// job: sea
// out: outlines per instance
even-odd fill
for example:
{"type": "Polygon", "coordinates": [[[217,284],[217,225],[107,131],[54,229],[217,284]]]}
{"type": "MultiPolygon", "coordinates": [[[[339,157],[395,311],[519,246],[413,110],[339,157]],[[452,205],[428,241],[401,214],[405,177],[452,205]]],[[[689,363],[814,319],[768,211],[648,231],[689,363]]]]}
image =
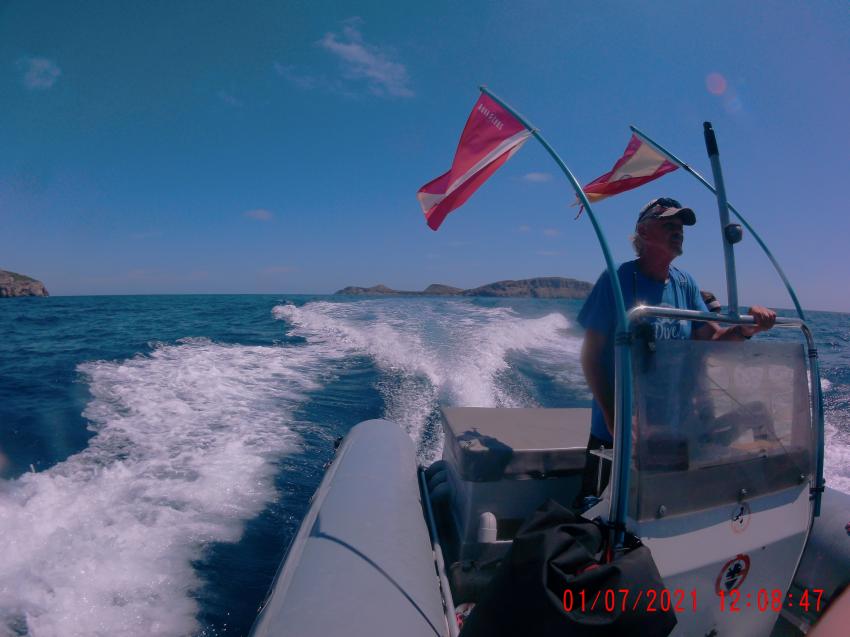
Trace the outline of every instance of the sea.
{"type": "MultiPolygon", "coordinates": [[[[22,297],[0,302],[0,636],[246,636],[335,448],[333,443],[359,421],[383,417],[400,423],[409,433],[421,462],[427,465],[442,453],[439,406],[590,406],[590,396],[578,363],[582,334],[576,323],[579,301],[448,297],[381,298],[274,295],[22,297]]],[[[826,479],[829,486],[850,493],[850,314],[807,312],[819,348],[826,415],[826,479]]],[[[757,338],[795,339],[800,332],[776,329],[757,338]]]]}

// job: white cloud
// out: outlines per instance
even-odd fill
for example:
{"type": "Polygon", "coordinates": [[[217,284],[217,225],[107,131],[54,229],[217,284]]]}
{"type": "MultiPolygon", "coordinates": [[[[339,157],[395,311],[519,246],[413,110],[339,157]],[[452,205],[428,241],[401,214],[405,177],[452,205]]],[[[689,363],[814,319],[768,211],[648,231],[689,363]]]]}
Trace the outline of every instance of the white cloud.
{"type": "Polygon", "coordinates": [[[244,102],[226,91],[220,90],[217,94],[218,98],[224,103],[232,107],[240,107],[244,106],[244,102]]]}
{"type": "Polygon", "coordinates": [[[548,228],[543,230],[543,232],[545,236],[551,237],[555,237],[560,235],[560,231],[558,229],[552,228],[548,228]]]}
{"type": "Polygon", "coordinates": [[[276,62],[273,65],[275,72],[291,84],[300,89],[309,91],[314,90],[319,90],[354,99],[358,98],[357,92],[349,87],[352,83],[347,83],[341,78],[336,78],[332,79],[324,75],[304,72],[294,65],[287,65],[276,62]]]}
{"type": "Polygon", "coordinates": [[[36,57],[26,57],[18,60],[16,66],[23,74],[22,80],[27,89],[32,90],[46,90],[52,88],[60,76],[62,72],[55,62],[46,58],[36,57]]]}
{"type": "Polygon", "coordinates": [[[551,173],[545,172],[531,172],[523,175],[523,180],[530,182],[536,183],[549,182],[552,178],[551,173]]]}
{"type": "Polygon", "coordinates": [[[520,226],[519,225],[518,231],[522,233],[527,233],[531,230],[530,226],[524,224],[520,226]]]}
{"type": "Polygon", "coordinates": [[[266,209],[260,208],[248,210],[243,213],[243,216],[256,220],[263,221],[267,221],[271,220],[274,216],[272,212],[266,209]]]}
{"type": "Polygon", "coordinates": [[[345,78],[354,81],[364,81],[372,93],[379,96],[406,97],[413,97],[414,93],[410,87],[407,69],[404,65],[391,59],[391,54],[388,50],[365,42],[359,27],[363,22],[358,18],[352,18],[345,21],[341,33],[328,32],[317,44],[337,57],[341,63],[345,78]]]}
{"type": "Polygon", "coordinates": [[[275,61],[273,66],[276,73],[299,88],[306,90],[310,90],[321,87],[326,87],[327,81],[322,77],[305,74],[298,71],[294,65],[285,65],[275,61]]]}

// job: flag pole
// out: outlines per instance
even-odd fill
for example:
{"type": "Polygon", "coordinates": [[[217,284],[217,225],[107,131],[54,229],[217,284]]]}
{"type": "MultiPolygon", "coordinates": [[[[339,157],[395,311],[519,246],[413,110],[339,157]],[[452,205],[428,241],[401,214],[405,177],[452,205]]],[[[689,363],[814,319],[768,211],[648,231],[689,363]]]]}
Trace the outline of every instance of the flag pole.
{"type": "Polygon", "coordinates": [[[617,272],[607,241],[588,200],[578,181],[558,154],[533,125],[514,109],[484,86],[479,89],[503,107],[531,132],[553,159],[567,178],[586,211],[591,222],[602,250],[613,289],[617,318],[617,332],[615,338],[615,367],[616,371],[615,394],[615,415],[614,456],[612,466],[612,492],[609,522],[613,528],[614,542],[617,549],[623,545],[628,501],[629,464],[631,456],[632,389],[630,335],[624,299],[617,272]]]}
{"type": "MultiPolygon", "coordinates": [[[[804,321],[806,320],[802,307],[790,282],[776,259],[760,236],[737,209],[727,201],[728,208],[744,226],[763,250],[783,282],[790,296],[799,317],[804,321]]],[[[632,132],[695,178],[710,191],[716,195],[717,191],[702,175],[674,154],[634,126],[630,126],[632,132]]]]}

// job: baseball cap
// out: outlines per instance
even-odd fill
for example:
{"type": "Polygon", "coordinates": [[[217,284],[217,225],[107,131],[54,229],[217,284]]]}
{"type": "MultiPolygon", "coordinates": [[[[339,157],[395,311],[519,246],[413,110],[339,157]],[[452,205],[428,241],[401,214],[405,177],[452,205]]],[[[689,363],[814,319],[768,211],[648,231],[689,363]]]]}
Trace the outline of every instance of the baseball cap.
{"type": "Polygon", "coordinates": [[[677,200],[666,197],[661,197],[652,200],[640,211],[637,224],[652,219],[675,217],[680,215],[684,225],[695,225],[696,221],[695,213],[692,209],[683,207],[677,200]]]}

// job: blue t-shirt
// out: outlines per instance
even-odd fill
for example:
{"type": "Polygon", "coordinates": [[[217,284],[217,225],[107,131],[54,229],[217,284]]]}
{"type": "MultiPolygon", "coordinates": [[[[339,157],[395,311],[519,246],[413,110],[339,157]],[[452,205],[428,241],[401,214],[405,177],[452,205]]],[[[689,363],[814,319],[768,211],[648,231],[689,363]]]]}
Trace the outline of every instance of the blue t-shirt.
{"type": "MultiPolygon", "coordinates": [[[[709,312],[701,296],[699,286],[691,275],[674,267],[670,266],[668,281],[662,282],[648,278],[639,271],[636,261],[629,261],[618,267],[618,275],[627,311],[638,305],[660,306],[709,312]]],[[[578,322],[586,329],[593,329],[607,336],[603,356],[603,365],[613,387],[614,380],[614,340],[616,325],[616,307],[610,278],[607,269],[599,278],[578,316],[578,322]]],[[[692,330],[699,327],[702,323],[666,318],[646,319],[653,325],[655,340],[691,338],[692,330]]],[[[611,444],[613,440],[607,429],[601,408],[594,399],[592,409],[592,419],[591,434],[611,444]]]]}

